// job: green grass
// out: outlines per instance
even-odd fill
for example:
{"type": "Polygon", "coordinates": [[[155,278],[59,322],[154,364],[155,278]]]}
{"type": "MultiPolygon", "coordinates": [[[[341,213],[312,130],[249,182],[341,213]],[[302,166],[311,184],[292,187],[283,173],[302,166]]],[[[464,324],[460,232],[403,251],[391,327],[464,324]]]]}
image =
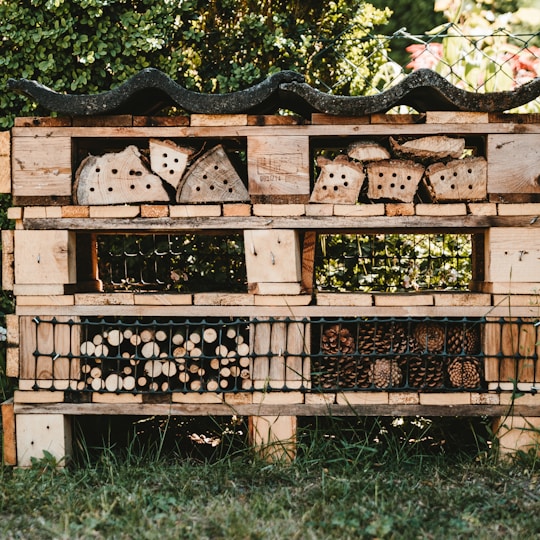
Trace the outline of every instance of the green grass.
{"type": "Polygon", "coordinates": [[[54,468],[54,460],[44,458],[28,470],[2,468],[0,474],[0,538],[80,539],[255,539],[442,538],[531,538],[540,536],[540,465],[532,455],[520,455],[513,462],[497,463],[478,424],[462,430],[463,448],[433,422],[410,420],[395,423],[378,420],[334,421],[306,421],[300,433],[298,459],[290,464],[270,464],[257,460],[250,451],[240,449],[232,439],[242,437],[241,428],[228,438],[226,448],[190,450],[177,432],[170,440],[161,423],[161,436],[145,439],[139,424],[137,436],[122,444],[108,435],[104,447],[94,447],[80,434],[76,462],[64,469],[54,468]]]}

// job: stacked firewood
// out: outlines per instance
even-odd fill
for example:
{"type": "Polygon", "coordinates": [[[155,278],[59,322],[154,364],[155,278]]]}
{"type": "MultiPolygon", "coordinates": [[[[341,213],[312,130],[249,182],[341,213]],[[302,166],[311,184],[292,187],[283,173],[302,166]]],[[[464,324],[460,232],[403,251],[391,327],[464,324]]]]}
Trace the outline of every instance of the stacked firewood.
{"type": "Polygon", "coordinates": [[[152,392],[185,391],[231,391],[251,386],[251,363],[247,338],[247,329],[240,326],[186,326],[180,327],[132,327],[128,326],[103,328],[81,344],[81,379],[78,384],[78,389],[102,392],[152,392]]]}
{"type": "Polygon", "coordinates": [[[472,389],[480,387],[483,381],[482,364],[477,356],[480,351],[480,337],[479,328],[468,323],[428,321],[406,323],[398,321],[381,322],[337,323],[326,325],[321,332],[321,355],[312,359],[312,379],[314,387],[328,390],[342,388],[408,388],[422,390],[432,390],[446,387],[472,389]]]}

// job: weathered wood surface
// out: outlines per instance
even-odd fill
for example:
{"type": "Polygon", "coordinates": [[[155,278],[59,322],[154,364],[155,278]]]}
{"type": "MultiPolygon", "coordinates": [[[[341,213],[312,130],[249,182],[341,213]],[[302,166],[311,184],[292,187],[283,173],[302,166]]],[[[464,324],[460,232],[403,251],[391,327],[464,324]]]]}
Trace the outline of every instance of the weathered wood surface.
{"type": "Polygon", "coordinates": [[[409,160],[385,160],[368,163],[366,166],[368,181],[368,198],[372,200],[388,199],[408,203],[413,202],[417,189],[419,183],[424,173],[424,166],[409,160]]]}
{"type": "Polygon", "coordinates": [[[236,202],[244,202],[249,201],[250,197],[241,179],[227,155],[222,145],[217,145],[197,159],[191,166],[179,185],[177,193],[177,202],[182,203],[236,202]]]}
{"type": "Polygon", "coordinates": [[[347,155],[351,158],[361,162],[375,161],[387,159],[391,158],[389,151],[381,145],[372,141],[357,141],[350,144],[347,149],[347,155]]]}
{"type": "Polygon", "coordinates": [[[140,152],[136,146],[130,145],[121,152],[106,154],[102,156],[89,156],[82,161],[76,172],[73,193],[76,204],[83,205],[100,205],[121,204],[141,202],[167,202],[171,199],[163,186],[161,178],[151,173],[142,162],[140,152]]]}
{"type": "Polygon", "coordinates": [[[468,201],[485,200],[487,197],[487,162],[483,157],[475,158],[470,157],[459,160],[453,160],[447,163],[437,163],[430,165],[426,168],[425,183],[434,202],[455,201],[468,201]]]}
{"type": "Polygon", "coordinates": [[[465,139],[436,135],[411,140],[401,143],[392,137],[389,138],[392,151],[395,157],[421,162],[427,164],[450,159],[457,159],[462,157],[465,147],[465,139]]]}
{"type": "Polygon", "coordinates": [[[319,157],[316,163],[321,169],[310,198],[310,203],[356,204],[364,181],[365,175],[362,165],[350,160],[345,156],[340,155],[332,161],[325,158],[319,157]]]}

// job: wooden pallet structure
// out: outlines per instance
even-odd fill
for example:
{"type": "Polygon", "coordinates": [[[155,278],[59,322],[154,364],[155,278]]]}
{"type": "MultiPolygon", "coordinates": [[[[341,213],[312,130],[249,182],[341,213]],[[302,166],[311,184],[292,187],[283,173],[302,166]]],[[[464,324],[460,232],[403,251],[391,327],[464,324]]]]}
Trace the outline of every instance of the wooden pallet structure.
{"type": "Polygon", "coordinates": [[[248,417],[252,442],[267,458],[294,457],[297,417],[318,415],[489,416],[495,419],[500,450],[508,452],[537,445],[540,426],[540,326],[540,120],[538,116],[452,110],[427,110],[413,115],[366,112],[357,104],[354,115],[311,111],[301,117],[247,112],[221,114],[193,112],[188,116],[166,117],[130,114],[114,109],[92,117],[76,112],[57,117],[17,118],[11,132],[0,132],[0,188],[14,197],[8,213],[15,229],[2,231],[2,287],[15,296],[15,314],[8,315],[7,375],[18,379],[14,398],[2,405],[5,463],[27,467],[46,450],[59,459],[71,454],[71,419],[88,415],[208,415],[248,417]],[[468,291],[372,292],[321,293],[314,284],[314,263],[317,235],[342,233],[471,234],[473,276],[468,291]],[[100,273],[98,239],[103,236],[202,235],[233,233],[241,237],[247,282],[245,292],[177,292],[169,290],[108,287],[100,273]]]}

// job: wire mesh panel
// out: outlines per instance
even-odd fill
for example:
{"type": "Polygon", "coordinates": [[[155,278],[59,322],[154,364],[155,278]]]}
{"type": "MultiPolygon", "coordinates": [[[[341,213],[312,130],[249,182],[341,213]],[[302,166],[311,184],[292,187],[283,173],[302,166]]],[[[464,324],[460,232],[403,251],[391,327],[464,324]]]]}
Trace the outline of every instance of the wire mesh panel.
{"type": "Polygon", "coordinates": [[[98,243],[99,275],[106,290],[150,290],[192,292],[210,292],[215,291],[242,292],[246,291],[246,274],[244,258],[243,236],[239,234],[213,236],[193,235],[99,235],[98,243]]]}
{"type": "Polygon", "coordinates": [[[252,319],[237,318],[173,320],[33,318],[24,317],[22,329],[24,358],[20,379],[34,381],[33,388],[85,392],[142,393],[291,391],[317,392],[348,391],[459,391],[514,390],[536,392],[540,377],[540,326],[531,319],[513,318],[464,318],[378,317],[295,319],[286,318],[252,319]]]}
{"type": "Polygon", "coordinates": [[[472,278],[472,235],[460,234],[402,234],[357,235],[321,235],[315,262],[317,286],[319,290],[330,291],[381,291],[388,292],[441,289],[448,290],[466,290],[472,278]]]}

